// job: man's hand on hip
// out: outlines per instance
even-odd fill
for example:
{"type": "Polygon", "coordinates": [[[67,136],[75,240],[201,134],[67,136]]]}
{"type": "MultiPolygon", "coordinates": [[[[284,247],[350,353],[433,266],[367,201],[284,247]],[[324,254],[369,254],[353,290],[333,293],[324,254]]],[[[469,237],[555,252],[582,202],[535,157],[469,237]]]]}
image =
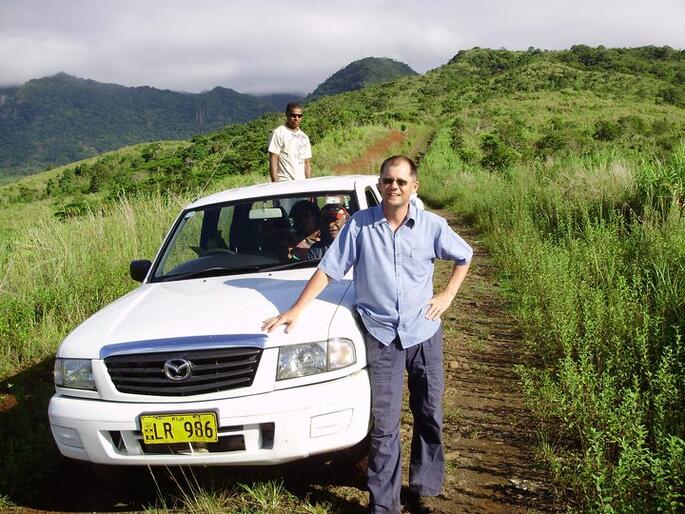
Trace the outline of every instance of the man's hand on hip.
{"type": "Polygon", "coordinates": [[[426,314],[426,318],[430,320],[439,319],[442,314],[448,309],[455,295],[450,295],[448,292],[444,291],[433,296],[428,302],[429,308],[426,314]]]}
{"type": "Polygon", "coordinates": [[[453,268],[452,274],[444,291],[434,295],[428,303],[429,308],[426,314],[426,319],[433,320],[440,317],[449,307],[457,293],[468,271],[470,263],[468,262],[461,264],[456,262],[453,268]]]}

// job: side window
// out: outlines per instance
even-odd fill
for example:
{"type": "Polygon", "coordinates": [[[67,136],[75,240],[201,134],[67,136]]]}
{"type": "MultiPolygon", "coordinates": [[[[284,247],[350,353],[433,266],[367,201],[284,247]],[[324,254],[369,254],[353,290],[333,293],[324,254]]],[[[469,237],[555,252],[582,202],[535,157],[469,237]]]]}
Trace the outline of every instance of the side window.
{"type": "Polygon", "coordinates": [[[372,207],[377,206],[379,202],[374,191],[372,187],[367,187],[365,190],[365,194],[366,202],[368,207],[372,207]]]}

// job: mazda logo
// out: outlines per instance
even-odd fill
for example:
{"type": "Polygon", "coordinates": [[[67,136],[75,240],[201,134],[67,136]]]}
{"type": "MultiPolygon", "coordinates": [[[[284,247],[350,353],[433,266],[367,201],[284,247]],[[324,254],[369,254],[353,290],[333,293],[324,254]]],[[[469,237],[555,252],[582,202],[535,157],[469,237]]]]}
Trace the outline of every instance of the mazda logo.
{"type": "Polygon", "coordinates": [[[173,381],[182,381],[191,377],[192,373],[192,363],[188,360],[178,358],[180,359],[170,359],[164,363],[163,370],[166,377],[173,381]]]}

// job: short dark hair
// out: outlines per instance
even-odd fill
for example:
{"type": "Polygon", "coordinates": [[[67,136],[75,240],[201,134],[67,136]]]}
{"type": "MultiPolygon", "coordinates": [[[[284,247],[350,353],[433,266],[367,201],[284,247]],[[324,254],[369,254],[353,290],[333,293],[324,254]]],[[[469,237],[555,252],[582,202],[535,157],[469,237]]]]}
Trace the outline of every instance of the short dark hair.
{"type": "Polygon", "coordinates": [[[314,217],[318,218],[320,214],[320,210],[316,203],[312,202],[308,200],[300,200],[292,206],[289,214],[291,218],[295,218],[297,216],[302,212],[310,212],[314,217]]]}
{"type": "Polygon", "coordinates": [[[289,102],[286,106],[285,113],[288,114],[292,112],[292,109],[298,109],[302,110],[303,108],[302,104],[298,102],[289,102]]]}
{"type": "Polygon", "coordinates": [[[410,168],[410,174],[415,181],[418,177],[418,171],[415,162],[411,159],[403,155],[396,155],[386,159],[381,165],[380,170],[380,176],[390,168],[398,165],[404,162],[408,164],[410,168]]]}

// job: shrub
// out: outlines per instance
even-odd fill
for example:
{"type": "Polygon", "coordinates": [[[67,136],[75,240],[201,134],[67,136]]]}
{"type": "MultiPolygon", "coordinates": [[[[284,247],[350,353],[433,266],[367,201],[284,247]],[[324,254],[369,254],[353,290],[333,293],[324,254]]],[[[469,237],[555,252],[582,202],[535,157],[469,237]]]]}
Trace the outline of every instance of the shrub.
{"type": "Polygon", "coordinates": [[[624,131],[628,131],[633,133],[642,135],[648,133],[648,126],[646,121],[642,118],[636,115],[629,115],[618,118],[618,124],[624,131]]]}
{"type": "Polygon", "coordinates": [[[664,89],[660,92],[660,96],[665,103],[671,104],[678,107],[685,107],[685,90],[681,87],[671,86],[664,89]]]}
{"type": "Polygon", "coordinates": [[[463,133],[465,126],[464,120],[460,118],[455,118],[451,125],[450,129],[451,143],[452,148],[456,151],[462,149],[464,142],[464,135],[463,133]]]}
{"type": "Polygon", "coordinates": [[[594,139],[602,141],[610,141],[614,140],[618,138],[621,132],[621,128],[619,124],[615,122],[607,120],[598,120],[595,124],[593,135],[594,139]]]}
{"type": "Polygon", "coordinates": [[[490,170],[497,171],[501,171],[505,170],[514,164],[520,155],[512,148],[503,143],[496,134],[488,133],[483,136],[481,142],[481,149],[483,152],[483,156],[481,160],[481,165],[490,170]]]}

